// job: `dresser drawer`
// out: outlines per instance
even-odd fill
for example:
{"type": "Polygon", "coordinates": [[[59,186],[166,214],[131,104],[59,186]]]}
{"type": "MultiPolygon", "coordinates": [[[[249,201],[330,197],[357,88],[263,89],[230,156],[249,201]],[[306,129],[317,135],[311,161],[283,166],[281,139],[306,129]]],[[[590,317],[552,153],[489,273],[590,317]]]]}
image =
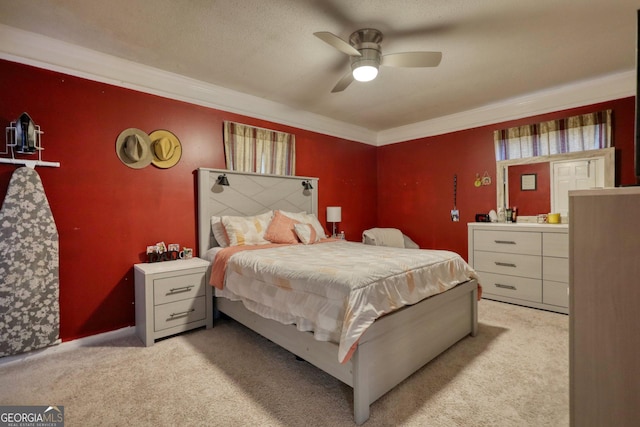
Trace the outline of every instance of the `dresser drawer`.
{"type": "Polygon", "coordinates": [[[492,230],[474,230],[474,250],[497,252],[504,252],[518,254],[541,255],[541,233],[537,232],[498,231],[492,230]]]}
{"type": "Polygon", "coordinates": [[[194,299],[183,300],[156,306],[154,313],[155,331],[159,331],[176,326],[182,325],[201,320],[206,319],[206,310],[205,297],[201,296],[194,299]]]}
{"type": "Polygon", "coordinates": [[[544,281],[543,286],[543,303],[558,306],[564,307],[568,307],[569,305],[568,283],[557,282],[549,281],[544,281]]]}
{"type": "Polygon", "coordinates": [[[568,258],[560,258],[548,257],[544,256],[543,259],[543,278],[545,281],[548,280],[567,283],[569,282],[569,262],[568,258]]]}
{"type": "Polygon", "coordinates": [[[205,277],[204,273],[196,273],[177,276],[155,279],[153,283],[154,297],[154,304],[157,305],[187,299],[191,299],[195,297],[205,295],[205,277]]]}
{"type": "Polygon", "coordinates": [[[478,271],[539,279],[541,278],[542,257],[538,256],[507,253],[498,253],[492,252],[476,251],[474,254],[474,263],[473,268],[478,271]]]}
{"type": "Polygon", "coordinates": [[[543,256],[561,257],[568,258],[569,251],[568,244],[568,233],[543,233],[543,256]]]}
{"type": "Polygon", "coordinates": [[[509,276],[482,272],[479,273],[483,290],[483,294],[491,295],[490,294],[540,303],[542,300],[542,281],[537,279],[509,276]]]}

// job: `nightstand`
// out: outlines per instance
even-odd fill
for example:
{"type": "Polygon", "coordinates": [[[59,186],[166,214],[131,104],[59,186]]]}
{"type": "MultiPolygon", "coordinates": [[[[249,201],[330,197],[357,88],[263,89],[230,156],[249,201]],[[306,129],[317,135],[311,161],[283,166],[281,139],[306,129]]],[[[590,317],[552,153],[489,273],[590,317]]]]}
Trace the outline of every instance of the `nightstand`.
{"type": "Polygon", "coordinates": [[[206,272],[210,263],[199,258],[193,258],[186,260],[178,260],[153,263],[134,264],[135,290],[135,307],[136,333],[146,346],[150,346],[154,344],[155,339],[175,334],[202,326],[209,328],[213,327],[213,295],[212,288],[206,281],[206,272]]]}

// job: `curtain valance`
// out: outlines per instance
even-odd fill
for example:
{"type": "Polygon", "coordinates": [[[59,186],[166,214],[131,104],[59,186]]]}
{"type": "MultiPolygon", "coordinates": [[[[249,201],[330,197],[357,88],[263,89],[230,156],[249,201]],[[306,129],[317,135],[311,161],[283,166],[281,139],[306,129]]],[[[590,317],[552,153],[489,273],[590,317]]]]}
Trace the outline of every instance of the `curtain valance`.
{"type": "Polygon", "coordinates": [[[577,152],[611,147],[611,122],[612,110],[603,110],[603,111],[573,116],[562,119],[515,127],[494,131],[494,137],[496,156],[496,161],[504,160],[577,152]]]}
{"type": "Polygon", "coordinates": [[[295,175],[295,135],[246,125],[233,122],[224,121],[224,146],[226,165],[227,169],[238,171],[282,175],[295,175]]]}

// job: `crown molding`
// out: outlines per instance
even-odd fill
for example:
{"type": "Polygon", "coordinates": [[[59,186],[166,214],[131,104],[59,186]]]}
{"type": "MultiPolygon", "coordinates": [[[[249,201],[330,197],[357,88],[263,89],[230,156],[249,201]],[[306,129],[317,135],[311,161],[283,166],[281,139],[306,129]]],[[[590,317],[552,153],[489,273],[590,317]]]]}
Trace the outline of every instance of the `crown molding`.
{"type": "Polygon", "coordinates": [[[492,124],[635,95],[636,76],[633,70],[554,88],[503,101],[467,111],[377,132],[313,113],[293,109],[285,105],[112,56],[33,33],[0,24],[0,58],[20,63],[159,96],[247,116],[371,145],[380,146],[492,124]]]}
{"type": "Polygon", "coordinates": [[[87,79],[229,112],[278,123],[285,125],[364,143],[375,145],[377,132],[309,112],[294,109],[285,105],[144,65],[8,26],[0,24],[0,58],[87,79]]]}
{"type": "Polygon", "coordinates": [[[605,76],[600,78],[582,81],[537,92],[531,93],[525,96],[512,98],[478,108],[400,127],[385,130],[378,133],[377,146],[381,146],[425,137],[438,135],[548,113],[618,99],[635,95],[636,85],[636,74],[634,70],[605,76]]]}

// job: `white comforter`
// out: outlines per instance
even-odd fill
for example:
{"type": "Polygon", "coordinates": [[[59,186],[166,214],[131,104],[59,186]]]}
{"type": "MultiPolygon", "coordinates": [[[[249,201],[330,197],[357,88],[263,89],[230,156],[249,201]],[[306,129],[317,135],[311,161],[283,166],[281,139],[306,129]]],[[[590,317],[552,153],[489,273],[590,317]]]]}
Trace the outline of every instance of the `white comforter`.
{"type": "Polygon", "coordinates": [[[366,245],[358,243],[341,241],[306,245],[291,245],[236,253],[229,258],[223,290],[217,289],[215,295],[243,301],[246,308],[262,316],[287,324],[296,324],[299,330],[313,331],[315,339],[339,343],[339,362],[350,359],[351,350],[365,331],[376,319],[405,305],[413,304],[423,299],[447,290],[471,278],[477,278],[475,271],[456,253],[439,250],[416,250],[366,245]]]}

